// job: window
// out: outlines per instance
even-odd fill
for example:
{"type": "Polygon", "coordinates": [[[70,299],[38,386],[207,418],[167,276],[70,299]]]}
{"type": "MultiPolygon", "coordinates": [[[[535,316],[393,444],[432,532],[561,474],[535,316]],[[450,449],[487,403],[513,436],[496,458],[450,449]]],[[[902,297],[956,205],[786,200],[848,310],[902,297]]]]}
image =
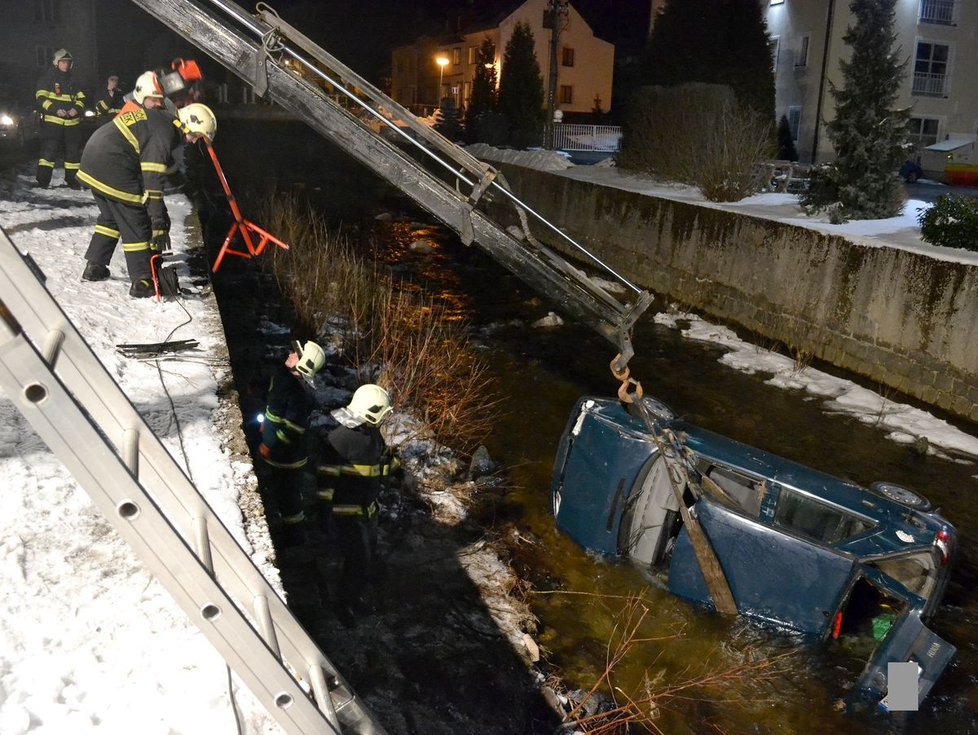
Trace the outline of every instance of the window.
{"type": "Polygon", "coordinates": [[[801,110],[801,106],[789,106],[786,113],[793,142],[798,142],[800,130],[801,110]]]}
{"type": "Polygon", "coordinates": [[[467,62],[469,65],[473,65],[477,63],[478,55],[478,46],[470,46],[467,50],[467,62]]]}
{"type": "Polygon", "coordinates": [[[770,0],[770,4],[771,6],[783,4],[785,0],[770,0]]]}
{"type": "Polygon", "coordinates": [[[58,22],[60,14],[58,4],[58,0],[34,0],[34,15],[35,21],[41,22],[52,23],[58,22]]]}
{"type": "Polygon", "coordinates": [[[559,102],[562,104],[573,104],[573,87],[570,85],[560,85],[559,90],[559,102]]]}
{"type": "Polygon", "coordinates": [[[38,46],[36,49],[36,64],[40,67],[48,67],[52,61],[55,49],[51,47],[44,47],[38,46]]]}
{"type": "Polygon", "coordinates": [[[461,65],[461,59],[462,51],[461,47],[454,47],[452,50],[452,61],[453,65],[461,65]]]}
{"type": "Polygon", "coordinates": [[[772,36],[769,40],[769,47],[772,58],[772,67],[774,72],[777,73],[778,63],[778,59],[780,47],[780,36],[772,36]]]}
{"type": "Polygon", "coordinates": [[[810,42],[810,34],[805,34],[799,38],[795,62],[795,67],[807,67],[808,63],[809,48],[810,42]]]}
{"type": "Polygon", "coordinates": [[[562,47],[562,66],[569,67],[573,67],[574,65],[575,56],[574,49],[569,47],[562,47]]]}
{"type": "Polygon", "coordinates": [[[909,119],[908,130],[908,137],[910,141],[916,149],[920,149],[937,142],[939,127],[939,120],[931,118],[921,118],[913,117],[909,119]]]}
{"type": "Polygon", "coordinates": [[[945,96],[946,78],[949,56],[949,47],[945,45],[927,42],[917,42],[912,87],[913,94],[923,96],[945,96]]]}
{"type": "Polygon", "coordinates": [[[468,81],[463,83],[463,102],[465,106],[468,106],[472,93],[472,82],[468,81]]]}
{"type": "Polygon", "coordinates": [[[777,525],[820,542],[834,544],[851,537],[864,533],[873,527],[871,523],[786,488],[782,488],[775,513],[774,522],[777,525]]]}
{"type": "Polygon", "coordinates": [[[952,25],[954,21],[955,0],[921,0],[920,5],[920,23],[926,23],[952,25]]]}

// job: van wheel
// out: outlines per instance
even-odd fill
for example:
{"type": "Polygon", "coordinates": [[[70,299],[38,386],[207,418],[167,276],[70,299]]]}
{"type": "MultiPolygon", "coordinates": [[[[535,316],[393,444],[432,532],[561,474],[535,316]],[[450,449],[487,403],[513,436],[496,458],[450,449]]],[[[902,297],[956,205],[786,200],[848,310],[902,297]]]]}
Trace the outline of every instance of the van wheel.
{"type": "Polygon", "coordinates": [[[931,509],[932,505],[928,499],[917,493],[901,486],[888,482],[876,482],[869,487],[874,491],[890,500],[912,509],[922,511],[926,511],[931,509]]]}

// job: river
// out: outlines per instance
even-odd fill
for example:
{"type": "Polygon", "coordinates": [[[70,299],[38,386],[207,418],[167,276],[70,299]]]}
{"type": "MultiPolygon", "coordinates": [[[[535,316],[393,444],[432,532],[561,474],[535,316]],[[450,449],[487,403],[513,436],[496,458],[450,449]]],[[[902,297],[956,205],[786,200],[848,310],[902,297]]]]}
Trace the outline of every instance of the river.
{"type": "MultiPolygon", "coordinates": [[[[628,599],[640,594],[649,613],[639,631],[653,641],[635,647],[614,672],[614,684],[626,693],[694,677],[744,663],[790,653],[771,677],[752,676],[665,702],[656,723],[665,733],[864,733],[978,732],[978,592],[978,545],[974,536],[978,515],[969,498],[978,488],[978,466],[922,454],[888,439],[882,429],[827,410],[807,393],[768,386],[763,375],[749,375],[720,364],[721,348],[684,339],[677,330],[653,323],[651,315],[667,306],[660,297],[635,327],[632,372],[647,392],[665,402],[683,418],[746,443],[865,485],[881,478],[922,491],[958,529],[961,540],[956,566],[945,599],[932,625],[937,633],[958,647],[957,655],[919,713],[841,713],[837,704],[855,678],[838,653],[780,631],[710,614],[652,587],[632,567],[588,555],[554,530],[549,490],[553,454],[572,405],[582,395],[612,396],[617,387],[606,366],[615,354],[611,345],[586,329],[571,324],[552,329],[533,329],[528,324],[548,312],[547,302],[474,247],[467,247],[408,201],[311,134],[284,126],[268,126],[263,144],[230,148],[249,151],[255,176],[274,177],[281,188],[299,184],[334,220],[360,224],[363,234],[373,234],[378,256],[398,274],[441,300],[469,322],[497,377],[504,403],[496,429],[485,442],[493,457],[507,467],[511,487],[497,513],[520,530],[517,562],[536,588],[531,598],[541,625],[537,635],[549,662],[571,685],[588,687],[605,669],[609,643],[623,622],[620,614],[628,599]],[[405,215],[402,221],[378,223],[372,217],[383,210],[405,215]],[[420,237],[432,242],[431,252],[417,252],[408,246],[420,237]]],[[[978,427],[957,424],[970,433],[978,434],[978,427]]],[[[814,365],[858,382],[857,377],[814,365]]],[[[240,159],[228,166],[248,170],[240,159]]]]}

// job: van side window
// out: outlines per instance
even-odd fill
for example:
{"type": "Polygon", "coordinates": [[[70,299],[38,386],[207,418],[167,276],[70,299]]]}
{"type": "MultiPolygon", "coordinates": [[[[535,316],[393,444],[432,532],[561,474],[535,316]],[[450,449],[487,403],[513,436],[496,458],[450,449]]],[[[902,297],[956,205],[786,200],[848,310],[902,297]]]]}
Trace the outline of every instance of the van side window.
{"type": "Polygon", "coordinates": [[[717,465],[709,465],[700,468],[701,472],[716,483],[726,495],[733,499],[738,507],[754,519],[758,516],[760,507],[762,491],[761,484],[746,476],[724,467],[717,465]]]}
{"type": "Polygon", "coordinates": [[[872,527],[870,523],[826,505],[786,488],[782,488],[775,513],[774,524],[827,544],[834,544],[844,539],[864,533],[872,527]]]}

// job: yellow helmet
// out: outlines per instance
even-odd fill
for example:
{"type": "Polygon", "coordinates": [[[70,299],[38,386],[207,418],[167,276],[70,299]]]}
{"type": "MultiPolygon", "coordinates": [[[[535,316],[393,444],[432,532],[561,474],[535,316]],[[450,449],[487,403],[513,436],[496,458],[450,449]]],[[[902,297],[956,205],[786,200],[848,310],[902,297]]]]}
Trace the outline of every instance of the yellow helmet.
{"type": "Polygon", "coordinates": [[[376,427],[383,421],[385,417],[393,411],[389,395],[383,388],[374,384],[366,384],[359,387],[355,392],[347,408],[348,412],[354,417],[376,427]]]}
{"type": "Polygon", "coordinates": [[[144,100],[148,97],[163,99],[164,94],[160,85],[154,72],[150,71],[144,71],[136,80],[133,91],[133,98],[136,103],[142,105],[144,100]]]}
{"type": "MultiPolygon", "coordinates": [[[[293,343],[293,350],[299,356],[295,368],[303,377],[310,381],[325,364],[326,358],[323,348],[313,341],[307,341],[304,346],[297,341],[293,343]]],[[[188,108],[181,108],[181,113],[188,108]]],[[[195,105],[191,105],[187,107],[192,107],[195,105]]]]}
{"type": "MultiPolygon", "coordinates": [[[[208,139],[213,140],[217,130],[217,122],[216,117],[209,107],[201,103],[192,103],[179,109],[179,119],[190,132],[204,134],[208,139]]],[[[309,341],[307,345],[315,345],[322,352],[321,348],[309,341]]]]}
{"type": "Polygon", "coordinates": [[[56,68],[60,60],[66,60],[73,64],[73,58],[69,51],[63,48],[61,48],[54,52],[52,60],[52,63],[56,68]]]}

